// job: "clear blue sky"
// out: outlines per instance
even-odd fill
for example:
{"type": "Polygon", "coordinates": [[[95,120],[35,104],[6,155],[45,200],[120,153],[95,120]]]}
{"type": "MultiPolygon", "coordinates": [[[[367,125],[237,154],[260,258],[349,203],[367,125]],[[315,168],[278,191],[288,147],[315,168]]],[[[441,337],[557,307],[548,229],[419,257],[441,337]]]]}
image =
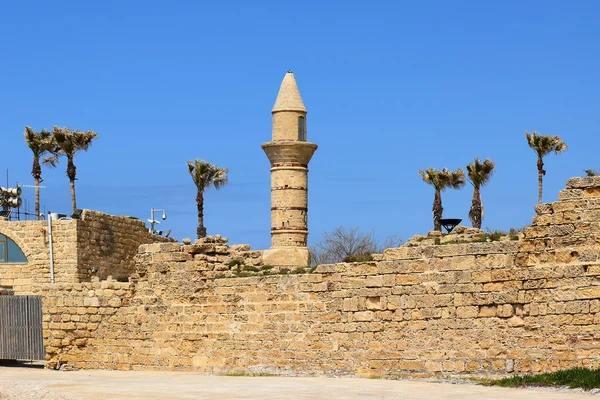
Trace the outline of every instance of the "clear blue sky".
{"type": "MultiPolygon", "coordinates": [[[[319,240],[323,232],[341,225],[374,231],[378,239],[397,232],[404,240],[432,229],[433,189],[422,182],[416,171],[422,168],[463,168],[476,157],[493,159],[497,165],[496,175],[482,193],[485,210],[484,228],[506,229],[531,223],[537,198],[536,155],[527,147],[524,130],[560,135],[570,147],[566,153],[547,156],[544,201],[554,201],[569,177],[582,175],[584,169],[599,169],[600,127],[600,1],[417,1],[252,1],[183,1],[161,2],[147,1],[11,1],[0,4],[0,180],[4,186],[4,169],[10,168],[10,181],[32,184],[30,151],[24,143],[23,130],[27,124],[38,130],[56,125],[99,132],[99,137],[88,152],[76,156],[78,207],[148,219],[151,207],[167,209],[168,219],[159,227],[172,230],[176,238],[194,237],[196,224],[195,189],[186,169],[187,159],[202,158],[229,169],[230,184],[221,190],[206,192],[206,224],[209,233],[227,235],[232,243],[248,243],[258,249],[270,246],[270,196],[269,163],[259,145],[271,139],[271,108],[286,70],[293,69],[307,109],[308,140],[320,145],[309,167],[309,244],[319,240]]],[[[55,170],[45,170],[41,205],[57,213],[71,211],[65,161],[55,170]]],[[[444,216],[468,219],[472,190],[468,184],[463,190],[443,192],[444,216]]],[[[33,189],[25,189],[25,197],[33,203],[33,189]]]]}

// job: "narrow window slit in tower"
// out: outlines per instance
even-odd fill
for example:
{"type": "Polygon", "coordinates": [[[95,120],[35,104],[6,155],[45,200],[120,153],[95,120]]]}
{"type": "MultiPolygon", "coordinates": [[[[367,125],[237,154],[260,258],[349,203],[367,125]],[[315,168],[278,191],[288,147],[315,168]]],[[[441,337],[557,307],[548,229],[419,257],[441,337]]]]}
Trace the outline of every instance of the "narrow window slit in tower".
{"type": "Polygon", "coordinates": [[[306,121],[304,116],[299,116],[298,119],[298,140],[301,141],[306,141],[306,121]]]}

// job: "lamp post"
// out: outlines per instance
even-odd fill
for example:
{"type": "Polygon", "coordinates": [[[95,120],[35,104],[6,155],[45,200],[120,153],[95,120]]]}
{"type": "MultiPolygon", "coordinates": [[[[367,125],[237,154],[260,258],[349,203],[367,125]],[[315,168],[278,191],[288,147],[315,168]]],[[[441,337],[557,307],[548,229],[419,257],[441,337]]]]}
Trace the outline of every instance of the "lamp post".
{"type": "Polygon", "coordinates": [[[157,209],[151,208],[151,218],[147,221],[151,224],[150,233],[155,234],[156,234],[154,227],[155,224],[160,224],[160,222],[156,220],[155,219],[155,213],[158,212],[162,211],[162,219],[165,220],[167,219],[166,210],[164,209],[157,209]]]}

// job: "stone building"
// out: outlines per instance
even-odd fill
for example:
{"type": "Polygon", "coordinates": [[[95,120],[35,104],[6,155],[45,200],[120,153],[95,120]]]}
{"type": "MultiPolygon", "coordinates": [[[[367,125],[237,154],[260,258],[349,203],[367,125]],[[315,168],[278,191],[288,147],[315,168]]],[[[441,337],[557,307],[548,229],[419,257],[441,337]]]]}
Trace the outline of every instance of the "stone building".
{"type": "Polygon", "coordinates": [[[282,266],[307,266],[309,262],[309,254],[307,246],[308,226],[308,163],[318,146],[307,141],[306,116],[307,112],[299,92],[293,73],[289,70],[283,80],[272,113],[272,141],[261,144],[271,164],[271,230],[272,244],[270,249],[265,251],[263,257],[264,264],[282,266]]]}
{"type": "Polygon", "coordinates": [[[33,285],[53,282],[60,283],[72,283],[89,281],[94,277],[105,280],[108,276],[125,281],[135,270],[135,264],[133,260],[141,244],[173,240],[151,234],[143,221],[125,216],[116,216],[89,210],[83,210],[80,219],[52,220],[52,238],[50,234],[48,221],[14,221],[0,220],[0,286],[12,288],[16,294],[31,294],[33,285]]]}

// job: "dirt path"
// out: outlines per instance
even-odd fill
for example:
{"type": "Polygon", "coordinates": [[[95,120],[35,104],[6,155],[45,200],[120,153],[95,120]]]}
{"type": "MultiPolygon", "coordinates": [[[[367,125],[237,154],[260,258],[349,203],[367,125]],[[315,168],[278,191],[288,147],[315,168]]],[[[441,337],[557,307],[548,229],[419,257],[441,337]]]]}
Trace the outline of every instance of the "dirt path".
{"type": "Polygon", "coordinates": [[[39,399],[44,400],[138,400],[229,399],[256,399],[267,400],[292,399],[296,400],[323,399],[349,400],[382,399],[422,400],[427,399],[457,400],[462,399],[560,400],[590,400],[597,397],[588,394],[571,391],[493,388],[469,384],[460,384],[344,378],[237,377],[200,375],[192,373],[170,372],[77,371],[73,372],[48,371],[37,368],[11,367],[0,367],[0,399],[13,400],[39,399]]]}

